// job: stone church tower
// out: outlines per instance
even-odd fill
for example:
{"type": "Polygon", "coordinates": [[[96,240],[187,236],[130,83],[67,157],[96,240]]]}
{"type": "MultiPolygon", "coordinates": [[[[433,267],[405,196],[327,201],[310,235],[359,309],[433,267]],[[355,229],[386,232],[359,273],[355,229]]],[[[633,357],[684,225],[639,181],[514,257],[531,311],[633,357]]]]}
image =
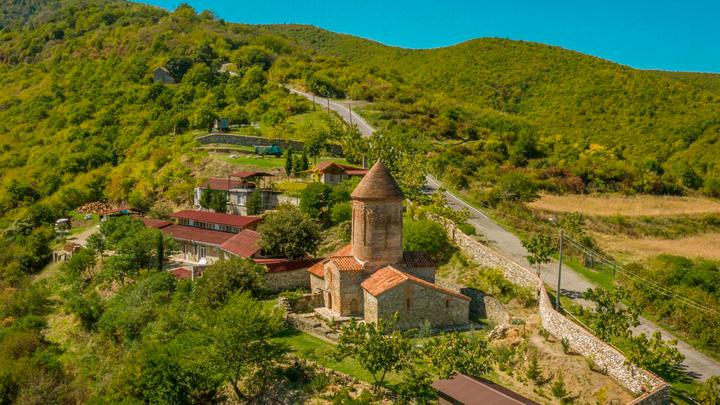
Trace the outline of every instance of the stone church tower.
{"type": "Polygon", "coordinates": [[[398,185],[382,162],[378,161],[366,174],[351,195],[353,201],[351,243],[328,256],[308,269],[312,293],[322,296],[322,304],[314,310],[321,318],[344,321],[351,317],[361,317],[366,322],[377,322],[381,319],[390,319],[397,315],[397,329],[415,328],[428,321],[432,328],[466,324],[469,318],[469,297],[435,284],[435,265],[423,252],[403,251],[402,212],[403,195],[398,185]]]}
{"type": "Polygon", "coordinates": [[[403,194],[387,168],[379,160],[367,173],[351,195],[353,201],[352,210],[351,255],[363,264],[366,273],[371,273],[383,266],[396,264],[402,262],[403,258],[402,237],[403,194]]]}

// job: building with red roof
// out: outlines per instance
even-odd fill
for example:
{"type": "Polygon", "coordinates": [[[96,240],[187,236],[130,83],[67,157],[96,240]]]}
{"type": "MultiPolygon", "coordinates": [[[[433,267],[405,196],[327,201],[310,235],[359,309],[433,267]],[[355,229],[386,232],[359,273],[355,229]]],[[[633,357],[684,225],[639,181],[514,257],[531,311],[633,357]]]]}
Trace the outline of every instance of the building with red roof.
{"type": "Polygon", "coordinates": [[[170,214],[171,218],[175,219],[177,224],[182,225],[237,234],[244,229],[253,229],[263,218],[255,216],[245,216],[230,214],[205,211],[191,210],[183,210],[170,214]]]}
{"type": "Polygon", "coordinates": [[[278,196],[279,192],[272,188],[268,180],[262,180],[274,176],[270,173],[255,171],[242,171],[230,174],[228,177],[210,177],[195,188],[194,195],[194,207],[197,209],[202,209],[202,198],[204,193],[210,191],[223,193],[226,203],[228,213],[242,215],[247,215],[247,202],[250,195],[256,192],[260,194],[261,206],[261,212],[267,210],[273,209],[279,202],[278,196]]]}
{"type": "Polygon", "coordinates": [[[309,170],[316,175],[318,181],[326,184],[333,185],[351,177],[363,177],[368,171],[366,169],[334,162],[321,162],[309,170]]]}
{"type": "Polygon", "coordinates": [[[251,226],[258,222],[260,218],[206,212],[188,211],[181,211],[171,216],[182,223],[143,219],[147,226],[157,228],[166,235],[171,237],[177,242],[179,251],[170,258],[184,266],[170,271],[176,279],[194,279],[201,276],[205,266],[233,257],[239,257],[252,260],[267,269],[265,276],[265,285],[267,290],[273,292],[303,288],[309,288],[310,282],[308,276],[307,269],[317,263],[320,259],[289,260],[285,258],[265,257],[260,246],[261,234],[251,229],[242,229],[238,233],[228,232],[228,229],[238,229],[242,226],[251,226]],[[208,224],[222,225],[226,228],[212,229],[208,224]]]}
{"type": "Polygon", "coordinates": [[[468,324],[469,318],[470,298],[460,293],[435,284],[435,263],[422,252],[405,252],[402,247],[402,192],[387,168],[379,160],[367,173],[352,193],[353,205],[351,243],[308,268],[311,291],[322,296],[323,306],[317,313],[334,318],[361,317],[367,322],[373,322],[398,316],[396,327],[402,329],[416,328],[426,322],[432,327],[443,327],[468,324]]]}

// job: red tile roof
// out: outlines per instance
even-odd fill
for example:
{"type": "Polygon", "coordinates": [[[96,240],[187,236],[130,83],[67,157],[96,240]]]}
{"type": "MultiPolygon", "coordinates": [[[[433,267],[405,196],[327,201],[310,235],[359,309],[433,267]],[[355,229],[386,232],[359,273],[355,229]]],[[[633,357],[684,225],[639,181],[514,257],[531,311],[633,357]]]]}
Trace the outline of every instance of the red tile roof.
{"type": "Polygon", "coordinates": [[[324,173],[333,171],[338,172],[338,171],[343,172],[349,176],[358,176],[365,175],[368,171],[367,169],[363,169],[358,167],[347,165],[329,161],[319,163],[312,168],[311,171],[314,172],[324,173]]]}
{"type": "Polygon", "coordinates": [[[457,374],[448,379],[440,380],[433,383],[432,387],[436,389],[443,397],[448,397],[456,403],[469,404],[480,403],[498,405],[538,405],[537,403],[518,394],[506,388],[485,379],[472,377],[462,374],[457,374]]]}
{"type": "Polygon", "coordinates": [[[327,257],[314,265],[308,269],[310,273],[320,278],[324,278],[324,264],[328,262],[331,258],[339,256],[346,256],[350,255],[352,249],[352,245],[348,244],[327,256],[327,257]]]}
{"type": "Polygon", "coordinates": [[[208,245],[219,246],[235,235],[231,233],[211,230],[188,226],[180,225],[171,225],[160,229],[162,232],[176,239],[197,242],[208,245]]]}
{"type": "Polygon", "coordinates": [[[232,254],[245,258],[251,257],[260,250],[259,243],[261,237],[260,234],[252,230],[246,229],[233,236],[220,245],[220,248],[232,254]]]}
{"type": "Polygon", "coordinates": [[[391,266],[387,266],[378,270],[361,283],[361,287],[374,296],[378,296],[406,282],[411,282],[426,288],[431,288],[442,293],[466,300],[470,301],[470,298],[461,294],[441,287],[437,285],[418,278],[410,274],[401,271],[391,266]]]}
{"type": "Polygon", "coordinates": [[[244,228],[249,226],[262,220],[262,217],[244,216],[204,211],[190,210],[184,210],[171,214],[171,217],[175,218],[184,219],[214,224],[224,225],[244,228]]]}
{"type": "Polygon", "coordinates": [[[290,260],[282,258],[278,259],[267,259],[257,258],[252,260],[258,264],[266,266],[268,273],[275,273],[306,269],[312,266],[322,259],[312,259],[290,260]]]}
{"type": "Polygon", "coordinates": [[[363,176],[367,174],[368,170],[366,169],[346,169],[345,172],[348,176],[363,176]]]}
{"type": "Polygon", "coordinates": [[[339,271],[363,271],[363,265],[353,256],[336,256],[329,259],[329,262],[333,263],[339,271]]]}
{"type": "Polygon", "coordinates": [[[244,182],[237,180],[230,180],[227,178],[216,178],[212,177],[214,178],[209,178],[204,182],[200,184],[199,188],[204,188],[216,190],[224,190],[226,191],[233,188],[237,188],[244,182]]]}
{"type": "Polygon", "coordinates": [[[173,224],[173,222],[157,219],[144,217],[138,218],[143,222],[145,226],[151,228],[160,229],[169,226],[173,224]]]}
{"type": "Polygon", "coordinates": [[[404,251],[403,254],[403,261],[406,267],[411,268],[424,268],[435,267],[435,263],[423,252],[419,251],[404,251]]]}
{"type": "Polygon", "coordinates": [[[250,171],[239,171],[241,172],[237,172],[230,174],[232,175],[229,176],[238,178],[245,179],[253,177],[270,177],[273,175],[272,174],[264,172],[250,171]]]}
{"type": "Polygon", "coordinates": [[[179,280],[193,279],[192,278],[192,271],[182,267],[180,267],[175,269],[169,270],[169,273],[175,278],[179,280]]]}
{"type": "Polygon", "coordinates": [[[328,260],[324,259],[318,262],[309,268],[308,267],[308,272],[313,275],[320,278],[324,278],[324,265],[327,261],[328,260]]]}

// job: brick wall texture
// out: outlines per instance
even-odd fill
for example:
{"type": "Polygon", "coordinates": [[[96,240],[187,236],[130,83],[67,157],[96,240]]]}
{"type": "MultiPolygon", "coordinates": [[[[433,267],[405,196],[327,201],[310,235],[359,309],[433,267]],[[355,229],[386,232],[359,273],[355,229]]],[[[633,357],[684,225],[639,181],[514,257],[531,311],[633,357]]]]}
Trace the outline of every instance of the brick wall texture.
{"type": "Polygon", "coordinates": [[[470,258],[480,266],[500,269],[508,280],[518,285],[535,289],[539,296],[538,307],[543,326],[546,330],[559,340],[566,339],[572,350],[591,360],[624,387],[639,396],[630,404],[654,405],[670,403],[670,386],[664,381],[650,372],[627,363],[623,354],[613,347],[597,338],[588,331],[554,309],[543,283],[532,270],[528,269],[461,232],[452,222],[438,217],[432,217],[437,221],[444,225],[450,237],[464,252],[470,258]]]}

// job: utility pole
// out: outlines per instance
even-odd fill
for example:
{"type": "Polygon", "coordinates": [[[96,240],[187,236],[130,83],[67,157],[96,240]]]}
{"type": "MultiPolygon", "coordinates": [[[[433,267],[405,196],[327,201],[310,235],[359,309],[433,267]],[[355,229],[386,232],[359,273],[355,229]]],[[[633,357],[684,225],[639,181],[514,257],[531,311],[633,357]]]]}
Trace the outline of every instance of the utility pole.
{"type": "Polygon", "coordinates": [[[352,110],[350,104],[348,104],[349,118],[351,127],[353,125],[352,118],[353,118],[352,114],[352,110]]]}
{"type": "Polygon", "coordinates": [[[559,254],[558,282],[557,286],[556,297],[556,310],[560,312],[560,305],[561,283],[561,278],[563,258],[563,247],[564,231],[561,227],[560,231],[559,254]]]}
{"type": "Polygon", "coordinates": [[[330,102],[329,95],[326,100],[327,100],[327,111],[329,115],[330,112],[330,102]]]}
{"type": "Polygon", "coordinates": [[[315,95],[316,94],[312,93],[312,99],[313,111],[314,111],[316,107],[314,106],[316,106],[315,99],[315,95]]]}

